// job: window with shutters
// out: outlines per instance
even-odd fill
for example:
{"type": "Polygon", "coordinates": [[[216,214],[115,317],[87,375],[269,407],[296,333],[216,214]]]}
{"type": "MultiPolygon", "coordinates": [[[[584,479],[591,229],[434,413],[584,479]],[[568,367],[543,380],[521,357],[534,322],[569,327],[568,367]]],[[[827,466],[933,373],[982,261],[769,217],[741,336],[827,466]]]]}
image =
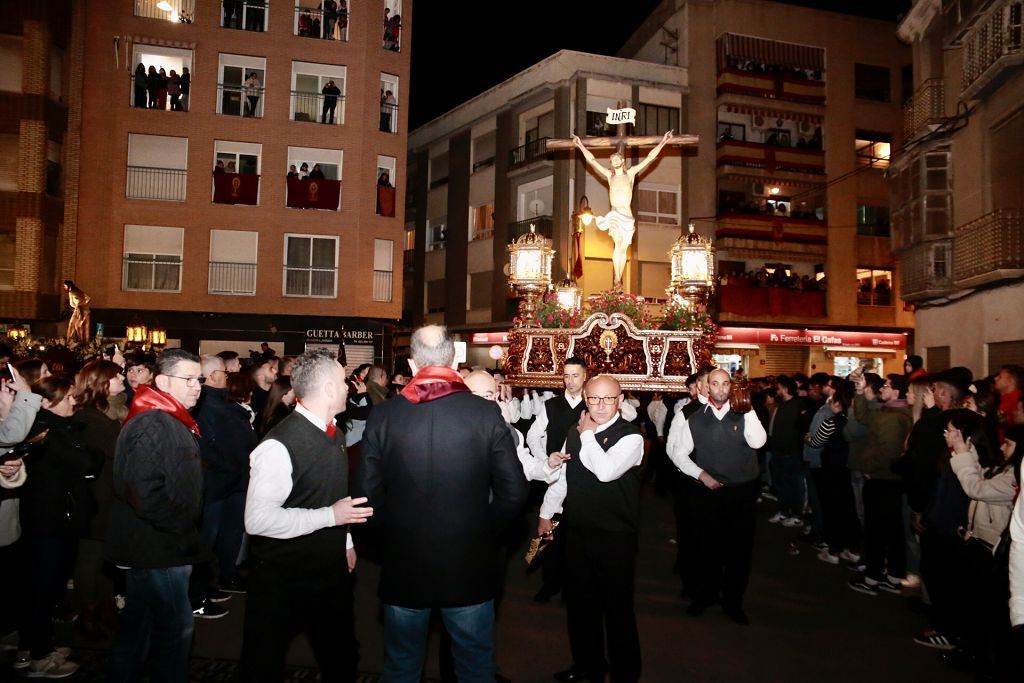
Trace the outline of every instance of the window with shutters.
{"type": "Polygon", "coordinates": [[[373,301],[392,302],[393,276],[394,244],[393,240],[375,239],[374,244],[375,248],[374,255],[373,301]]]}
{"type": "Polygon", "coordinates": [[[138,225],[125,225],[124,238],[122,290],[130,291],[180,292],[182,263],[184,228],[138,225]]]}
{"type": "Polygon", "coordinates": [[[765,349],[764,358],[765,362],[764,371],[765,375],[775,375],[784,374],[789,375],[799,372],[806,372],[809,356],[809,347],[799,346],[767,345],[765,349]]]}
{"type": "Polygon", "coordinates": [[[337,296],[338,237],[287,234],[285,238],[285,257],[283,291],[285,296],[324,298],[333,298],[337,296]]]}
{"type": "Polygon", "coordinates": [[[254,231],[226,230],[214,230],[210,231],[210,254],[208,288],[209,294],[230,295],[256,295],[256,281],[258,246],[258,233],[254,231]]]}

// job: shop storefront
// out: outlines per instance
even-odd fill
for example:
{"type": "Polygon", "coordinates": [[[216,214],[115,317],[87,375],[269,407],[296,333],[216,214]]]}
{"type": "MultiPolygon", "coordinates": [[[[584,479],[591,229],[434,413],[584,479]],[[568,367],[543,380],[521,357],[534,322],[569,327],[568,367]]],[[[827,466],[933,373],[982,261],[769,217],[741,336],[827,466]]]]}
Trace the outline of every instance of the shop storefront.
{"type": "Polygon", "coordinates": [[[741,369],[750,377],[784,374],[824,372],[841,376],[847,375],[858,366],[879,374],[902,373],[907,345],[907,333],[872,332],[841,330],[727,327],[721,327],[715,351],[715,359],[719,366],[732,370],[741,369]]]}

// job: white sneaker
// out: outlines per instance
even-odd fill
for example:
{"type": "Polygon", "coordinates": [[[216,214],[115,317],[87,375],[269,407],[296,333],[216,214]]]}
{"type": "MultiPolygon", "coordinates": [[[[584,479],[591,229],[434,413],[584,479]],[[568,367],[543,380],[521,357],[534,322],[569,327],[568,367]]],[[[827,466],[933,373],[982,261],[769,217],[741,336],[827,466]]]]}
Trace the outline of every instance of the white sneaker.
{"type": "Polygon", "coordinates": [[[901,586],[913,589],[920,587],[921,583],[921,579],[920,576],[911,573],[907,573],[907,577],[901,580],[901,586]]]}
{"type": "Polygon", "coordinates": [[[785,527],[790,528],[802,527],[804,523],[802,519],[797,517],[784,518],[781,524],[785,527]]]}
{"type": "Polygon", "coordinates": [[[783,522],[787,518],[780,511],[767,520],[770,523],[775,524],[783,522]]]}
{"type": "MultiPolygon", "coordinates": [[[[77,672],[79,665],[66,659],[67,656],[56,650],[46,657],[38,660],[31,660],[27,673],[27,677],[32,678],[43,678],[54,679],[65,678],[70,676],[77,672]]],[[[70,651],[66,648],[61,648],[63,649],[70,651]]]]}
{"type": "Polygon", "coordinates": [[[820,551],[817,556],[818,559],[829,564],[835,565],[839,564],[840,560],[839,556],[832,554],[827,548],[820,551]]]}

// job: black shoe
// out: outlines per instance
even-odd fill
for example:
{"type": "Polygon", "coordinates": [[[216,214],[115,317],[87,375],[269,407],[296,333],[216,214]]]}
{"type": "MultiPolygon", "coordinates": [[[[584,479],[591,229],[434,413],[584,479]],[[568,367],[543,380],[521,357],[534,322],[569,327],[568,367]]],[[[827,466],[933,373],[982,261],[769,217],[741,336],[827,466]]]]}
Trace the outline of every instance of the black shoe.
{"type": "Polygon", "coordinates": [[[242,594],[246,593],[246,587],[240,578],[235,578],[225,581],[221,581],[219,585],[220,590],[226,593],[242,594]]]}
{"type": "Polygon", "coordinates": [[[207,601],[214,603],[222,603],[231,599],[232,595],[216,588],[210,588],[207,593],[207,601]]]}
{"type": "Polygon", "coordinates": [[[723,607],[723,613],[731,619],[734,623],[746,626],[750,624],[749,619],[741,608],[727,608],[723,607]]]}
{"type": "Polygon", "coordinates": [[[533,598],[533,602],[544,604],[550,602],[551,598],[560,591],[557,589],[553,589],[548,586],[544,585],[536,593],[533,598]]]}
{"type": "Polygon", "coordinates": [[[558,672],[554,674],[554,679],[563,683],[573,683],[585,681],[600,683],[604,681],[604,675],[596,676],[574,667],[567,670],[558,672]]]}
{"type": "Polygon", "coordinates": [[[229,613],[228,610],[216,604],[208,602],[205,602],[193,611],[194,618],[199,619],[218,619],[224,617],[229,613]]]}
{"type": "Polygon", "coordinates": [[[715,603],[706,600],[696,599],[686,608],[685,613],[691,617],[698,617],[702,615],[706,609],[715,603]]]}

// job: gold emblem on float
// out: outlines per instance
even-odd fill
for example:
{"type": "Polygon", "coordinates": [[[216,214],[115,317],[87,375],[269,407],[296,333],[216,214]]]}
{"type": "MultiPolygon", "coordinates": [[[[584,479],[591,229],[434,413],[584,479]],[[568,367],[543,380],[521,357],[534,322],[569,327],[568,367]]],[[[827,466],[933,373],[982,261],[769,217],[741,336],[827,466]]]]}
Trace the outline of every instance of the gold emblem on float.
{"type": "Polygon", "coordinates": [[[604,352],[606,356],[606,360],[610,363],[610,357],[612,352],[618,345],[618,339],[616,333],[612,330],[606,330],[599,336],[599,343],[600,347],[604,352]]]}

